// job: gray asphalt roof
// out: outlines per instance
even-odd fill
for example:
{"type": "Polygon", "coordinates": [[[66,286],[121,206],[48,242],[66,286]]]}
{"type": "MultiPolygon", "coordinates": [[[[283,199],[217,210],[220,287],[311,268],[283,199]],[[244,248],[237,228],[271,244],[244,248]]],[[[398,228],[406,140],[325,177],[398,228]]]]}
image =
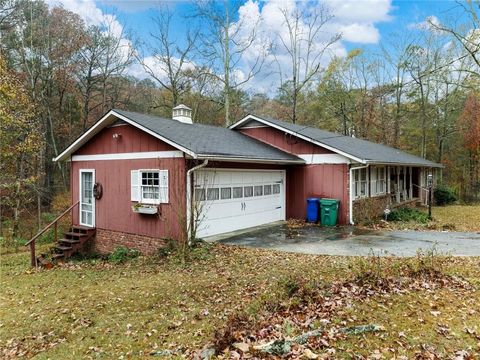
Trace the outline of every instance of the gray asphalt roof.
{"type": "Polygon", "coordinates": [[[298,162],[302,164],[303,160],[293,155],[275,148],[259,141],[226,128],[200,124],[187,124],[174,120],[143,114],[114,109],[114,111],[136,123],[193,152],[198,155],[205,156],[235,158],[242,158],[258,160],[264,160],[284,162],[298,162]]]}
{"type": "Polygon", "coordinates": [[[290,123],[274,119],[266,118],[262,118],[266,121],[321,143],[339,150],[350,155],[363,160],[368,163],[396,164],[411,165],[417,165],[429,167],[443,167],[443,165],[412,155],[395,148],[361,139],[342,135],[335,133],[308,126],[290,123]]]}

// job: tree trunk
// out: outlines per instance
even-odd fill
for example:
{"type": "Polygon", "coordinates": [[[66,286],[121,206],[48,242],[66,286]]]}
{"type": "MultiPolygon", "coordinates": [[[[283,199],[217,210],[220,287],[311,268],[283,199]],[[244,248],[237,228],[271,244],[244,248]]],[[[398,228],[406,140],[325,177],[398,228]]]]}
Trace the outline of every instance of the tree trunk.
{"type": "Polygon", "coordinates": [[[225,53],[224,70],[225,74],[224,81],[225,79],[224,88],[224,95],[225,117],[225,125],[227,128],[230,124],[230,84],[229,80],[230,72],[230,66],[229,37],[229,16],[228,1],[224,1],[225,6],[226,16],[224,44],[225,49],[225,53]]]}

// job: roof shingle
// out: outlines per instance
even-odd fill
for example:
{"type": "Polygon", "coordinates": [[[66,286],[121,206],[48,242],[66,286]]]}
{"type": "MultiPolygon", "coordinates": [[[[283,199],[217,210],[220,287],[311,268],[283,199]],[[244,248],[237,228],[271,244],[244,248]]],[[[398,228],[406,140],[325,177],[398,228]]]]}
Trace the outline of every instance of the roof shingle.
{"type": "Polygon", "coordinates": [[[432,167],[443,167],[443,165],[422,158],[382,144],[375,143],[362,139],[350,137],[308,126],[290,123],[270,118],[260,118],[256,115],[255,117],[303,136],[315,141],[321,143],[357,158],[361,159],[367,163],[396,164],[432,167]]]}
{"type": "Polygon", "coordinates": [[[125,117],[183,147],[195,153],[200,157],[209,157],[242,158],[250,160],[263,160],[283,162],[292,162],[303,163],[302,159],[264,143],[226,128],[200,124],[187,124],[174,120],[138,113],[114,109],[113,111],[125,117]]]}

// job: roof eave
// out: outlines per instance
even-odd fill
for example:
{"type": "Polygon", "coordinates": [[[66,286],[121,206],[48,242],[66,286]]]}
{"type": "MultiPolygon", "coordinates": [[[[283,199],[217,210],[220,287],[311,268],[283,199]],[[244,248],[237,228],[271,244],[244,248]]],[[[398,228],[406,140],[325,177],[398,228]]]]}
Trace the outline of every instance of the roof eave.
{"type": "Polygon", "coordinates": [[[370,160],[366,160],[365,163],[368,164],[389,165],[403,166],[407,166],[435,168],[444,168],[445,166],[441,164],[436,163],[428,164],[415,163],[401,162],[390,162],[382,161],[370,160]]]}
{"type": "Polygon", "coordinates": [[[210,160],[225,161],[235,162],[254,163],[259,163],[282,164],[303,164],[306,162],[302,159],[293,159],[289,160],[283,159],[278,159],[252,158],[246,157],[230,156],[210,154],[198,154],[198,159],[204,160],[206,159],[210,160]]]}

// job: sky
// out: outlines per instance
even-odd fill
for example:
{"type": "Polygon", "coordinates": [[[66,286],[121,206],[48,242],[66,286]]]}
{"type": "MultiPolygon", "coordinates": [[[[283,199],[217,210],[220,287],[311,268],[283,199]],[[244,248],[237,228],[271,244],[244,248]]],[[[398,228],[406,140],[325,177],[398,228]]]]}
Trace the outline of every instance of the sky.
{"type": "MultiPolygon", "coordinates": [[[[293,9],[303,6],[318,6],[322,4],[328,7],[333,16],[325,28],[325,35],[318,40],[319,47],[334,34],[340,33],[343,37],[330,48],[329,56],[344,56],[352,49],[361,48],[379,52],[381,44],[388,42],[392,35],[400,30],[413,31],[429,17],[440,19],[454,19],[458,11],[458,4],[453,1],[404,1],[382,0],[323,0],[319,2],[297,2],[293,0],[239,0],[243,2],[234,20],[242,20],[247,27],[257,19],[262,19],[259,23],[259,34],[273,43],[277,42],[276,54],[269,54],[266,63],[271,63],[274,55],[280,69],[288,72],[288,56],[279,44],[278,35],[284,33],[285,27],[280,8],[293,9]]],[[[142,55],[146,63],[150,63],[155,68],[155,58],[149,53],[148,45],[151,41],[150,34],[154,29],[153,18],[159,6],[168,6],[176,15],[171,29],[172,37],[181,44],[189,22],[182,17],[192,14],[193,6],[191,2],[185,1],[114,0],[46,0],[50,6],[61,5],[66,9],[76,13],[88,24],[98,25],[106,21],[113,25],[116,35],[122,38],[128,32],[140,43],[144,43],[142,55]]],[[[279,82],[277,78],[259,73],[248,84],[247,90],[269,93],[272,87],[279,82]]],[[[261,49],[261,45],[254,45],[246,53],[239,64],[236,80],[240,81],[247,76],[248,67],[261,49]]],[[[148,77],[141,64],[134,64],[127,71],[140,79],[148,77]]],[[[134,45],[129,40],[125,39],[125,44],[134,45]]],[[[328,64],[330,57],[324,60],[324,65],[328,64]]],[[[162,70],[159,66],[157,71],[161,74],[162,70]]]]}

